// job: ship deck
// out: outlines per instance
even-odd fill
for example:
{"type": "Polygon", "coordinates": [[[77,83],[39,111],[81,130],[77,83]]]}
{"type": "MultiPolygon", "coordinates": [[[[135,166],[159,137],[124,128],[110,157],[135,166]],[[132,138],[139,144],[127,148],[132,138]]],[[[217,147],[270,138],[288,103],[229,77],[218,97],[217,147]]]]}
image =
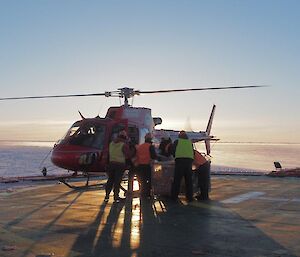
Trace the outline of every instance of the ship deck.
{"type": "Polygon", "coordinates": [[[103,202],[105,193],[103,189],[83,190],[79,191],[73,190],[63,185],[44,182],[37,183],[32,187],[5,189],[0,194],[0,256],[28,257],[55,256],[65,257],[80,256],[116,256],[123,257],[172,256],[176,257],[203,256],[223,257],[284,256],[300,256],[300,178],[275,178],[264,176],[212,176],[212,182],[211,201],[186,203],[182,196],[182,203],[175,203],[167,199],[144,200],[137,197],[128,198],[123,202],[115,204],[111,200],[107,203],[103,202]]]}

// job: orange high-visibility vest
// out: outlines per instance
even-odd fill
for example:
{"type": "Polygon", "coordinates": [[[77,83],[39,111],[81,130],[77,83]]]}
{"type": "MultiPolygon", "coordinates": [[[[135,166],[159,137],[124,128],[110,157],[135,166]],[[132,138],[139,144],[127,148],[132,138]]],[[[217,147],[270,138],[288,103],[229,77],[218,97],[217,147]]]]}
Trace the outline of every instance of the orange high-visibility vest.
{"type": "Polygon", "coordinates": [[[197,168],[207,162],[206,158],[199,153],[198,151],[194,150],[194,159],[193,163],[196,167],[197,168]]]}
{"type": "Polygon", "coordinates": [[[151,160],[150,149],[151,144],[149,143],[144,143],[142,144],[137,146],[136,159],[137,164],[143,164],[145,165],[150,164],[151,160]]]}

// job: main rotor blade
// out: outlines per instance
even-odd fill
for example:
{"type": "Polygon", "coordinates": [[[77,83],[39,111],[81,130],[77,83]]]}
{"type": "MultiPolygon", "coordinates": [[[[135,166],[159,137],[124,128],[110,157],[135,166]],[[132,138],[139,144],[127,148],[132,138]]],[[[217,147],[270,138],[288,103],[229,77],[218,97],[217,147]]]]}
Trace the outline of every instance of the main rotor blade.
{"type": "Polygon", "coordinates": [[[30,96],[12,97],[0,98],[0,101],[9,100],[18,100],[35,99],[56,98],[78,97],[92,96],[96,96],[117,97],[115,96],[121,97],[125,96],[125,97],[129,98],[135,95],[144,94],[165,93],[175,92],[194,91],[216,90],[233,89],[252,88],[265,87],[269,85],[248,85],[244,86],[239,86],[217,87],[195,88],[180,89],[160,90],[156,90],[144,91],[136,90],[125,95],[124,91],[121,91],[128,88],[123,88],[119,89],[121,90],[102,93],[77,94],[61,95],[54,95],[34,96],[30,96]]]}
{"type": "Polygon", "coordinates": [[[215,87],[197,88],[177,89],[163,90],[143,91],[137,91],[141,94],[145,94],[162,93],[176,92],[193,91],[198,91],[213,90],[217,90],[232,89],[236,89],[251,88],[266,87],[269,85],[250,85],[246,86],[235,86],[219,87],[215,87]]]}
{"type": "Polygon", "coordinates": [[[93,96],[105,96],[105,93],[95,93],[91,94],[81,94],[63,95],[55,95],[37,96],[30,96],[18,97],[14,97],[0,98],[0,101],[5,100],[17,100],[32,99],[36,99],[53,98],[59,98],[76,97],[93,96]]]}

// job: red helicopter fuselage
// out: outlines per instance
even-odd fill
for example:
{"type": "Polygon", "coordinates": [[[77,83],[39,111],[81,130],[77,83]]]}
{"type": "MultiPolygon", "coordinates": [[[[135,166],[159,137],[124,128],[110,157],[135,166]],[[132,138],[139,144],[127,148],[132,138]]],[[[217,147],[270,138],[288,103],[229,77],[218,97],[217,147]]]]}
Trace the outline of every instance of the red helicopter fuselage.
{"type": "Polygon", "coordinates": [[[129,140],[133,145],[138,144],[143,142],[145,134],[152,131],[155,125],[154,121],[161,119],[159,118],[152,119],[151,110],[147,108],[138,108],[127,106],[121,106],[119,107],[113,107],[109,108],[105,118],[95,117],[97,118],[82,118],[82,120],[76,121],[67,132],[63,139],[58,142],[54,147],[52,153],[51,160],[53,164],[64,169],[73,171],[92,172],[105,172],[108,161],[108,148],[109,144],[119,131],[124,130],[128,133],[129,140]]]}

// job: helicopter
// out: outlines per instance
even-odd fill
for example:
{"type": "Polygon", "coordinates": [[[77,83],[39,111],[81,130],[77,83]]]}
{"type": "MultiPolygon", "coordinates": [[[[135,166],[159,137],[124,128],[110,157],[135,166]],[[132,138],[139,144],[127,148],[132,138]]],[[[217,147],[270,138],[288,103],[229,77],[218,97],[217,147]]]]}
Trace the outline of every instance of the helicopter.
{"type": "MultiPolygon", "coordinates": [[[[155,126],[162,124],[162,119],[159,117],[152,117],[151,109],[143,107],[134,107],[130,105],[128,100],[135,96],[150,94],[178,92],[213,90],[236,89],[252,88],[263,87],[260,85],[248,85],[244,86],[213,87],[159,90],[136,90],[133,88],[124,87],[114,91],[109,91],[101,93],[89,94],[58,95],[36,96],[12,97],[0,98],[0,101],[9,100],[37,99],[48,98],[59,98],[70,97],[93,96],[116,97],[124,99],[124,104],[120,106],[115,106],[108,109],[105,117],[86,118],[79,112],[81,119],[73,123],[63,138],[56,142],[52,150],[51,159],[52,163],[57,167],[72,171],[76,174],[81,171],[87,178],[86,186],[88,186],[89,180],[89,176],[94,173],[106,172],[108,160],[108,148],[109,144],[118,133],[122,130],[126,131],[130,142],[134,145],[143,143],[146,134],[150,132],[158,143],[167,132],[173,142],[177,138],[179,131],[173,130],[155,129],[155,126]]],[[[210,156],[210,142],[219,140],[210,134],[216,106],[213,104],[206,130],[197,132],[191,131],[186,132],[189,138],[193,143],[203,141],[205,142],[206,150],[206,154],[210,156]]],[[[62,178],[61,181],[68,186],[74,188],[62,178]]],[[[45,175],[47,171],[44,167],[42,173],[45,175]]]]}

